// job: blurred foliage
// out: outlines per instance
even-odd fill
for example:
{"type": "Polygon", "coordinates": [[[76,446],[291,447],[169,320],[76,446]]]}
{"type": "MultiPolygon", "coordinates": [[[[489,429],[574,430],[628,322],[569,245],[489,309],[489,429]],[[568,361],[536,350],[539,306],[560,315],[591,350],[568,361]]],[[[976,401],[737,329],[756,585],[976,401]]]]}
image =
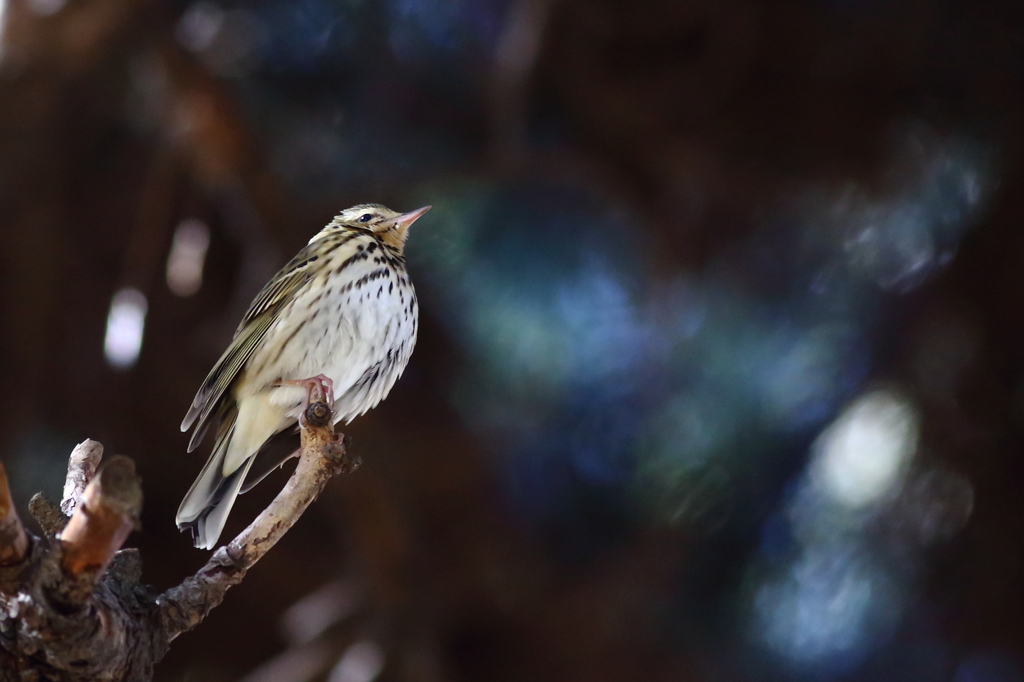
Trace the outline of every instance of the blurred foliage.
{"type": "MultiPolygon", "coordinates": [[[[88,436],[136,459],[146,484],[145,532],[136,536],[154,586],[173,584],[203,560],[173,528],[173,512],[200,465],[175,427],[254,292],[339,208],[366,201],[435,209],[414,228],[407,251],[424,316],[418,350],[388,402],[347,428],[366,465],[330,491],[202,628],[178,642],[159,673],[161,680],[766,680],[934,680],[1016,682],[1024,679],[1024,636],[1016,606],[1024,597],[1024,502],[1017,490],[1024,409],[1024,286],[1020,148],[1024,16],[1015,2],[746,1],[629,3],[616,0],[269,0],[146,3],[141,0],[0,0],[0,276],[5,380],[2,446],[19,498],[56,485],[72,444],[88,436]],[[114,367],[103,358],[108,314],[142,335],[114,367]]],[[[273,494],[271,482],[242,499],[227,530],[239,529],[273,494]]]]}

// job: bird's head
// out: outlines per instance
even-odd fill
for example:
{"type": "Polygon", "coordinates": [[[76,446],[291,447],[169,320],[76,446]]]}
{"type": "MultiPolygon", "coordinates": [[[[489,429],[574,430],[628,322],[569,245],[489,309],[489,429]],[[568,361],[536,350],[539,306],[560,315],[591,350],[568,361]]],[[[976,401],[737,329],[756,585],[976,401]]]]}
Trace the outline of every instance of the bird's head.
{"type": "Polygon", "coordinates": [[[332,226],[361,228],[370,230],[389,246],[402,253],[408,234],[408,227],[432,207],[426,206],[410,212],[400,213],[378,204],[361,204],[344,210],[332,220],[332,226]]]}

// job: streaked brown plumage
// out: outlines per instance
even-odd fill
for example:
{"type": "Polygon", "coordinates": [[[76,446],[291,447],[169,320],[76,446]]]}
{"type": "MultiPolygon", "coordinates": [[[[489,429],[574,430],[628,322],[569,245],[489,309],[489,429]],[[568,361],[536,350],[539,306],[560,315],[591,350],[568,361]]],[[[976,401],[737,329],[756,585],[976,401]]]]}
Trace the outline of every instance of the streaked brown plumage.
{"type": "Polygon", "coordinates": [[[215,444],[209,460],[180,505],[176,519],[179,528],[193,530],[197,547],[212,549],[258,452],[272,436],[296,424],[308,397],[307,380],[322,374],[333,384],[335,422],[348,421],[375,406],[386,395],[405,368],[416,340],[418,308],[415,293],[405,268],[404,247],[410,225],[431,207],[400,214],[375,203],[347,208],[313,238],[256,296],[236,331],[231,344],[207,376],[181,426],[183,432],[195,426],[188,450],[194,450],[212,425],[217,427],[215,444]]]}

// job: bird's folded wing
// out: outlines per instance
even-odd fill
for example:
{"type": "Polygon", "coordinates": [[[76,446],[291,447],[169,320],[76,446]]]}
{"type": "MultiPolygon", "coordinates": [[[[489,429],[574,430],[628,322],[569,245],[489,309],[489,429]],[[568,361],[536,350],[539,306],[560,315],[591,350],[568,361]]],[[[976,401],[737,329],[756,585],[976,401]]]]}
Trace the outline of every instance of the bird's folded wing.
{"type": "Polygon", "coordinates": [[[260,345],[267,331],[277,318],[286,303],[294,298],[295,292],[311,278],[313,272],[312,267],[318,258],[313,254],[316,245],[311,244],[306,246],[273,278],[265,286],[250,305],[237,330],[232,342],[205,379],[181,425],[181,430],[185,431],[197,424],[187,451],[192,452],[202,440],[208,427],[207,420],[214,411],[229,387],[239,374],[252,354],[260,345]]]}
{"type": "Polygon", "coordinates": [[[250,323],[236,336],[230,346],[213,368],[197,394],[181,426],[181,431],[186,431],[195,423],[196,427],[189,444],[188,451],[193,451],[202,440],[209,426],[208,419],[215,410],[228,388],[237,376],[252,354],[262,341],[274,318],[270,315],[266,315],[250,323]]]}

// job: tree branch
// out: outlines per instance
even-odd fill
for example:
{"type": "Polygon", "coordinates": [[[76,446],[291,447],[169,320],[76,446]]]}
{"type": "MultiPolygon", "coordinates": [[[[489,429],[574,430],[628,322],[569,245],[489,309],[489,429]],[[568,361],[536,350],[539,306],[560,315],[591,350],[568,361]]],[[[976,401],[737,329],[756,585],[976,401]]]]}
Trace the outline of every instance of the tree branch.
{"type": "Polygon", "coordinates": [[[74,512],[88,484],[95,474],[103,453],[103,446],[97,441],[87,439],[75,447],[69,459],[69,464],[60,509],[64,515],[70,517],[74,512]]]}
{"type": "MultiPolygon", "coordinates": [[[[52,582],[44,580],[44,589],[66,607],[77,608],[83,605],[91,594],[95,585],[138,521],[142,506],[141,482],[136,475],[134,463],[128,457],[116,456],[103,463],[96,475],[87,485],[74,513],[60,536],[60,577],[52,582]]],[[[74,453],[69,471],[69,478],[75,468],[74,453]]],[[[65,490],[72,485],[70,480],[65,490]]]]}
{"type": "Polygon", "coordinates": [[[132,461],[115,455],[95,469],[103,448],[91,440],[78,445],[71,457],[62,508],[75,510],[67,523],[54,505],[38,495],[33,498],[35,513],[43,516],[47,534],[61,533],[48,547],[42,540],[31,541],[17,519],[0,466],[0,557],[19,558],[22,565],[5,567],[0,561],[0,682],[28,679],[49,679],[76,682],[107,680],[143,682],[151,679],[153,668],[178,635],[195,627],[291,527],[335,474],[356,470],[360,459],[347,456],[347,447],[341,436],[333,432],[331,411],[325,403],[315,403],[306,410],[299,463],[284,488],[255,521],[227,545],[218,549],[198,573],[156,598],[147,587],[138,583],[141,572],[137,551],[119,549],[137,522],[142,502],[141,487],[132,461]]]}
{"type": "Polygon", "coordinates": [[[67,524],[68,518],[62,514],[60,507],[53,502],[43,493],[39,492],[32,496],[29,502],[28,507],[30,513],[40,526],[46,538],[52,540],[58,536],[67,524]]]}
{"type": "Polygon", "coordinates": [[[319,496],[329,479],[339,473],[350,473],[360,465],[360,459],[348,457],[346,444],[331,428],[331,412],[324,403],[314,403],[307,408],[298,465],[285,486],[268,507],[241,533],[227,545],[219,548],[199,572],[160,596],[157,601],[164,624],[171,640],[198,624],[223,598],[228,589],[242,580],[247,570],[267,552],[294,524],[310,504],[319,496]]]}

